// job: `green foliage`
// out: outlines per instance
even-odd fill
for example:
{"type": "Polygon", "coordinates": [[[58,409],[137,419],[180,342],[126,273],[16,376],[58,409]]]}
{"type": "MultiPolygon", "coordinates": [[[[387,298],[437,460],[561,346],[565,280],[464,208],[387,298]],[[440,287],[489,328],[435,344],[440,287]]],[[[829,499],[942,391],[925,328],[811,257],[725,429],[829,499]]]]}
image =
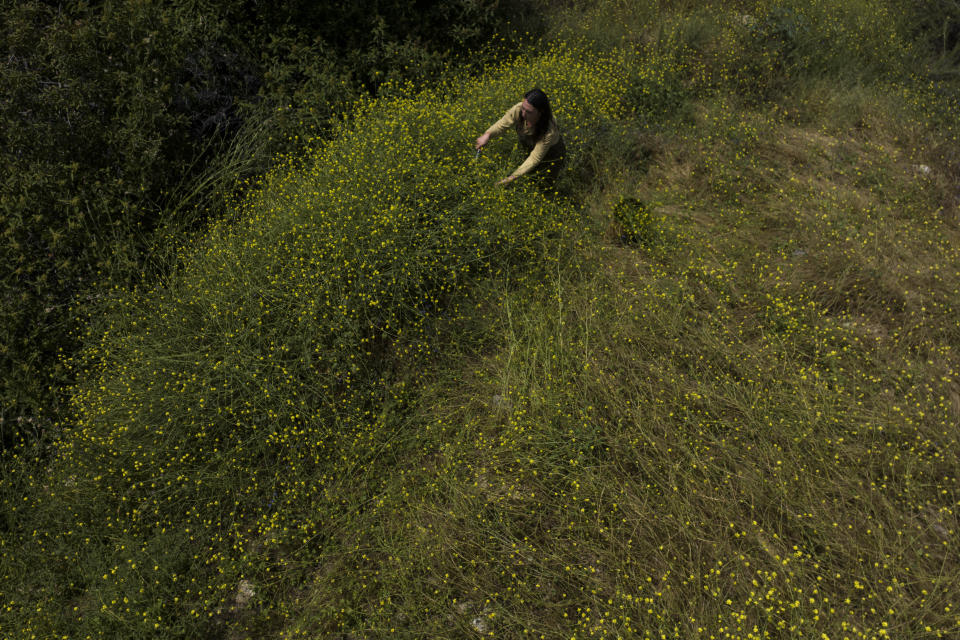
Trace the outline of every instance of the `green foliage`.
{"type": "Polygon", "coordinates": [[[800,62],[799,57],[804,46],[804,41],[811,37],[811,28],[807,18],[801,13],[791,7],[775,6],[753,27],[751,36],[759,49],[766,51],[772,59],[786,66],[793,66],[800,62]]]}
{"type": "Polygon", "coordinates": [[[900,4],[880,0],[859,0],[846,4],[843,11],[837,11],[832,3],[822,0],[780,0],[776,2],[759,2],[743,11],[727,14],[724,33],[719,46],[707,57],[711,75],[723,85],[732,78],[738,82],[742,94],[762,100],[791,89],[806,78],[826,76],[867,81],[880,77],[901,77],[906,75],[913,59],[912,46],[905,28],[900,4]]]}
{"type": "MultiPolygon", "coordinates": [[[[265,22],[263,96],[234,113],[208,93],[180,99],[243,131],[229,146],[208,138],[211,163],[175,200],[214,204],[210,186],[239,182],[209,226],[185,241],[179,224],[160,217],[169,245],[143,231],[128,252],[122,223],[98,249],[111,273],[137,272],[145,246],[159,276],[102,288],[83,307],[82,349],[68,358],[70,407],[45,442],[15,448],[0,460],[0,580],[5,586],[0,627],[22,637],[459,637],[481,633],[507,637],[884,637],[952,637],[960,626],[951,535],[960,528],[956,439],[958,362],[957,99],[951,83],[918,82],[902,73],[910,52],[894,3],[811,0],[718,8],[690,2],[644,3],[631,23],[629,3],[598,2],[598,15],[625,17],[616,28],[584,23],[583,33],[608,34],[601,42],[539,47],[471,79],[392,27],[396,3],[321,8],[359,53],[336,52],[306,2],[275,10],[251,2],[226,6],[229,22],[265,22]],[[494,188],[518,158],[511,138],[495,140],[476,158],[471,141],[532,85],[549,90],[571,163],[552,194],[523,181],[494,188]],[[418,64],[446,80],[418,93],[408,81],[418,64]],[[249,179],[269,150],[293,149],[263,179],[249,179]],[[378,99],[352,101],[351,85],[378,91],[378,99]]],[[[189,72],[227,95],[251,86],[216,71],[230,57],[225,44],[189,72]]],[[[204,127],[183,114],[168,125],[203,139],[204,127]]],[[[568,29],[583,15],[573,8],[563,18],[568,29]]],[[[50,425],[24,419],[20,431],[50,425]]]]}
{"type": "Polygon", "coordinates": [[[654,214],[648,205],[636,198],[624,198],[613,208],[613,216],[619,227],[621,242],[642,247],[656,254],[670,248],[676,241],[676,233],[667,217],[654,214]]]}
{"type": "Polygon", "coordinates": [[[0,297],[3,301],[0,322],[0,401],[4,407],[3,443],[16,434],[7,430],[11,418],[36,412],[41,399],[51,403],[47,385],[62,378],[56,355],[61,348],[69,349],[70,307],[83,291],[89,296],[94,279],[135,272],[142,251],[167,199],[167,193],[189,174],[201,153],[200,142],[228,123],[233,93],[244,91],[243,64],[218,44],[219,24],[193,21],[149,3],[108,4],[101,13],[78,6],[59,10],[39,2],[4,3],[2,30],[4,60],[0,73],[0,90],[6,98],[0,104],[0,172],[4,177],[0,190],[0,261],[0,297]]]}
{"type": "Polygon", "coordinates": [[[692,97],[690,71],[682,60],[690,54],[689,50],[671,47],[665,54],[654,50],[640,54],[641,59],[633,68],[634,72],[626,91],[625,100],[642,123],[657,123],[674,118],[682,113],[692,97]]]}
{"type": "MultiPolygon", "coordinates": [[[[277,167],[226,217],[184,250],[162,286],[115,290],[91,309],[85,347],[71,362],[79,380],[71,390],[71,413],[42,478],[28,483],[32,515],[18,509],[10,525],[24,545],[33,539],[34,517],[61,531],[36,543],[42,554],[57,547],[69,561],[52,561],[25,591],[48,603],[63,597],[57,585],[71,583],[81,611],[78,619],[43,605],[31,624],[56,633],[147,633],[157,623],[179,625],[187,636],[226,632],[255,623],[233,613],[237,583],[254,577],[264,597],[278,597],[304,576],[297,569],[322,560],[331,536],[330,521],[360,508],[360,503],[341,503],[340,485],[354,486],[358,500],[377,482],[378,459],[411,455],[411,432],[394,414],[413,400],[430,364],[475,306],[471,300],[480,282],[493,278],[511,286],[555,263],[556,239],[571,236],[581,214],[567,201],[546,196],[523,180],[505,189],[494,185],[506,172],[510,151],[498,140],[476,161],[469,143],[538,79],[550,86],[566,139],[574,146],[597,124],[614,119],[623,108],[612,96],[626,74],[622,59],[585,59],[578,50],[559,48],[507,64],[480,82],[460,83],[458,95],[441,88],[412,97],[384,98],[361,105],[356,120],[340,124],[332,141],[313,140],[307,155],[277,167]],[[100,496],[70,513],[71,525],[58,525],[57,505],[68,496],[100,496]],[[108,543],[110,522],[121,513],[121,545],[108,543]],[[145,586],[133,567],[152,567],[157,580],[145,586]],[[189,575],[192,590],[171,599],[183,574],[189,575]],[[286,567],[271,588],[260,581],[286,567]],[[212,620],[206,613],[220,609],[225,616],[212,620]],[[99,602],[125,605],[101,610],[99,602]]],[[[24,575],[24,557],[3,556],[4,575],[24,575]]]]}
{"type": "Polygon", "coordinates": [[[654,239],[652,218],[645,204],[636,198],[623,199],[614,207],[613,216],[620,226],[622,231],[621,236],[624,241],[630,243],[648,243],[654,239]]]}
{"type": "Polygon", "coordinates": [[[238,0],[228,5],[228,13],[243,24],[262,49],[263,103],[254,106],[249,115],[255,119],[270,118],[273,142],[263,150],[267,157],[301,148],[295,141],[326,132],[331,116],[339,117],[359,94],[377,95],[382,89],[409,83],[422,87],[449,74],[451,60],[478,70],[521,40],[525,31],[540,29],[539,14],[532,10],[536,0],[513,0],[506,2],[459,0],[453,2],[431,1],[412,4],[399,0],[388,2],[291,2],[279,6],[238,0]]]}
{"type": "Polygon", "coordinates": [[[0,379],[0,449],[19,439],[16,417],[34,419],[42,407],[52,417],[60,399],[48,389],[65,381],[58,353],[72,351],[73,307],[101,294],[94,287],[139,281],[162,241],[156,238],[197,228],[221,206],[212,194],[265,171],[277,154],[300,149],[303,138],[325,133],[362,93],[376,92],[385,81],[419,80],[439,75],[446,65],[446,51],[481,46],[523,3],[431,2],[413,9],[408,3],[286,3],[282,6],[240,1],[225,4],[136,2],[72,3],[59,6],[9,0],[3,3],[0,43],[4,56],[0,69],[0,211],[0,379]],[[216,157],[233,153],[228,176],[216,157]],[[244,150],[243,162],[228,148],[244,150]]]}
{"type": "Polygon", "coordinates": [[[923,47],[936,56],[939,64],[948,67],[960,64],[960,0],[914,0],[908,4],[908,14],[909,26],[915,38],[921,43],[923,47]]]}

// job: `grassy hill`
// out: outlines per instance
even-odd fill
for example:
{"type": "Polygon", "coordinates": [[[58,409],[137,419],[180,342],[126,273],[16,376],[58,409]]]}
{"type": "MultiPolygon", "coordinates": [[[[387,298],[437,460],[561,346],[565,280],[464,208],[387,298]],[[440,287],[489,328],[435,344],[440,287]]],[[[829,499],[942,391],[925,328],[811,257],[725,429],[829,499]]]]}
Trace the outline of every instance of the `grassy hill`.
{"type": "Polygon", "coordinates": [[[495,637],[806,638],[951,637],[960,628],[957,540],[960,301],[960,164],[955,83],[932,80],[911,12],[896,3],[799,1],[718,7],[604,4],[557,12],[542,47],[473,78],[460,77],[421,93],[389,86],[380,100],[361,103],[333,138],[277,165],[226,218],[181,247],[162,284],[115,292],[90,311],[82,352],[66,364],[76,373],[71,415],[47,450],[20,449],[3,462],[0,532],[1,627],[23,637],[495,637]],[[493,185],[522,159],[506,137],[475,158],[471,141],[534,85],[548,91],[570,152],[570,165],[553,190],[520,180],[506,189],[493,185]]]}

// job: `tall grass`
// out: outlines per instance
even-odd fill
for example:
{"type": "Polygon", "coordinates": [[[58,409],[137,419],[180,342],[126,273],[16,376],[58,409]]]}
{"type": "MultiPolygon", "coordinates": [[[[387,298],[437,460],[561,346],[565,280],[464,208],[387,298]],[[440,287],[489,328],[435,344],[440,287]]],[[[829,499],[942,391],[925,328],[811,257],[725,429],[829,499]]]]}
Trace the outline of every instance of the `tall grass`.
{"type": "MultiPolygon", "coordinates": [[[[55,604],[34,616],[43,629],[69,628],[75,633],[142,634],[176,619],[188,635],[210,632],[225,620],[210,613],[230,609],[238,582],[251,576],[267,576],[290,564],[302,568],[323,557],[331,522],[370,501],[365,482],[375,483],[378,457],[388,454],[417,374],[450,336],[439,330],[462,315],[477,280],[502,276],[515,279],[538,260],[549,260],[548,239],[568,235],[580,216],[571,204],[530,187],[496,188],[495,179],[510,172],[507,144],[498,145],[476,160],[470,142],[537,81],[549,82],[566,137],[573,145],[599,123],[616,115],[620,63],[614,59],[578,59],[575,51],[560,48],[510,66],[454,97],[437,92],[358,105],[363,112],[333,140],[278,168],[227,219],[181,252],[180,264],[163,286],[143,291],[117,291],[91,318],[87,347],[72,363],[81,381],[72,392],[74,414],[42,478],[34,480],[24,506],[47,520],[42,533],[23,530],[21,542],[48,554],[53,547],[71,550],[31,579],[28,556],[5,556],[5,565],[53,603],[60,600],[66,574],[79,601],[75,619],[55,604]],[[63,501],[80,502],[64,521],[63,501]],[[191,585],[181,594],[178,582],[187,574],[191,585]]],[[[278,575],[274,593],[282,593],[296,573],[278,575]]],[[[270,589],[257,579],[262,598],[270,589]]]]}
{"type": "MultiPolygon", "coordinates": [[[[28,636],[411,637],[951,637],[960,627],[954,544],[958,523],[958,224],[949,144],[959,137],[949,98],[904,76],[905,48],[885,60],[875,48],[900,43],[901,26],[887,3],[860,3],[842,16],[813,1],[718,8],[645,8],[652,23],[615,32],[584,26],[614,39],[584,47],[560,44],[461,84],[365,104],[336,137],[269,174],[222,223],[181,251],[169,281],[150,290],[118,291],[90,317],[73,409],[46,469],[21,456],[5,469],[2,552],[3,626],[28,636]],[[571,153],[571,168],[553,191],[492,187],[518,160],[509,141],[497,140],[475,159],[470,142],[535,84],[549,92],[571,153]],[[766,18],[790,13],[807,25],[790,66],[740,67],[766,18]],[[877,63],[854,75],[837,67],[842,56],[877,63]],[[834,50],[820,51],[822,34],[837,34],[834,50]]],[[[627,15],[617,5],[601,5],[603,15],[627,15]]]]}

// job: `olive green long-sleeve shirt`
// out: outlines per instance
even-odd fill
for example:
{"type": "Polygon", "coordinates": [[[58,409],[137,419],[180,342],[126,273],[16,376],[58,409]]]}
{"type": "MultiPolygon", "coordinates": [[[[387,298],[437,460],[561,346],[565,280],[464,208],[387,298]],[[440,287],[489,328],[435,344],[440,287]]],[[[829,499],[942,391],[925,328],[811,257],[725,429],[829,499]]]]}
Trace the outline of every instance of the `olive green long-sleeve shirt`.
{"type": "Polygon", "coordinates": [[[526,159],[510,176],[515,177],[526,174],[543,162],[555,162],[562,161],[564,148],[562,138],[556,121],[552,119],[546,132],[539,141],[534,138],[536,128],[521,119],[521,101],[509,109],[504,116],[488,129],[485,133],[492,138],[512,128],[516,129],[520,142],[530,153],[526,159]]]}

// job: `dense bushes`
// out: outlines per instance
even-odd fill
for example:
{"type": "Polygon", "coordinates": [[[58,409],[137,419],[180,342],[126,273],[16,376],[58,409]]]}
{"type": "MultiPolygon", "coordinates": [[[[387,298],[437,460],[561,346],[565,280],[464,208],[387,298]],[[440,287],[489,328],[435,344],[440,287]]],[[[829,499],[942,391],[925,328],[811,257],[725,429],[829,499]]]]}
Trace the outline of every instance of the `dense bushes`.
{"type": "Polygon", "coordinates": [[[89,10],[64,11],[42,3],[8,3],[3,7],[3,63],[0,73],[0,91],[5,97],[0,106],[0,174],[4,175],[0,195],[0,299],[0,332],[3,418],[31,411],[57,373],[56,352],[64,346],[70,307],[80,292],[87,292],[99,273],[128,273],[135,270],[143,245],[169,199],[168,194],[189,172],[200,154],[202,139],[235,115],[235,99],[256,90],[249,66],[218,44],[223,32],[218,25],[196,21],[148,4],[107,5],[100,14],[89,10]]]}
{"type": "MultiPolygon", "coordinates": [[[[241,0],[224,3],[174,2],[51,3],[5,0],[0,25],[0,176],[0,302],[0,420],[0,442],[10,443],[12,418],[33,416],[40,406],[52,407],[56,399],[46,388],[63,377],[56,353],[70,349],[71,304],[94,294],[92,283],[137,280],[159,220],[176,230],[202,219],[192,208],[220,184],[262,173],[276,155],[297,148],[304,138],[321,132],[359,96],[407,80],[419,81],[448,74],[450,55],[472,65],[509,50],[518,40],[515,31],[539,26],[547,10],[538,0],[431,2],[285,3],[278,5],[241,0]],[[199,188],[194,180],[234,141],[244,146],[218,179],[207,176],[199,188]],[[491,44],[494,32],[515,34],[491,44]]],[[[641,20],[648,33],[638,41],[644,58],[625,90],[636,113],[649,124],[682,111],[690,96],[736,80],[742,94],[762,100],[789,86],[804,74],[854,75],[861,78],[908,70],[918,42],[947,65],[955,63],[960,10],[954,0],[902,4],[861,0],[836,13],[828,1],[786,0],[774,3],[744,3],[737,13],[694,6],[657,21],[652,7],[618,8],[599,2],[605,38],[615,42],[616,25],[641,20]]]]}
{"type": "Polygon", "coordinates": [[[331,3],[175,2],[42,3],[5,0],[0,19],[0,177],[0,406],[0,447],[15,438],[14,418],[33,417],[42,405],[50,409],[57,399],[46,387],[63,379],[57,351],[70,349],[71,305],[95,294],[92,283],[127,282],[137,278],[159,222],[176,229],[196,223],[184,201],[215,190],[217,181],[207,178],[199,190],[191,183],[246,125],[259,133],[243,137],[245,148],[222,177],[225,183],[263,171],[276,153],[289,151],[308,130],[318,134],[360,94],[375,91],[385,79],[423,79],[442,70],[446,50],[477,49],[524,6],[524,2],[331,3]]]}
{"type": "Polygon", "coordinates": [[[938,58],[940,63],[950,67],[960,63],[960,0],[914,0],[909,3],[912,31],[915,38],[926,47],[928,51],[938,58]]]}

